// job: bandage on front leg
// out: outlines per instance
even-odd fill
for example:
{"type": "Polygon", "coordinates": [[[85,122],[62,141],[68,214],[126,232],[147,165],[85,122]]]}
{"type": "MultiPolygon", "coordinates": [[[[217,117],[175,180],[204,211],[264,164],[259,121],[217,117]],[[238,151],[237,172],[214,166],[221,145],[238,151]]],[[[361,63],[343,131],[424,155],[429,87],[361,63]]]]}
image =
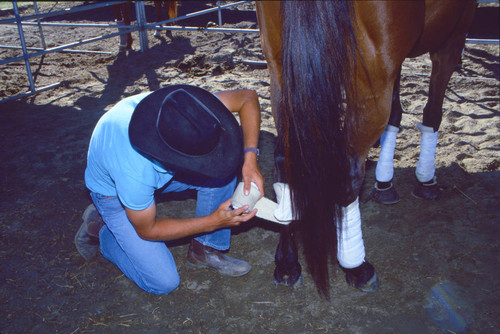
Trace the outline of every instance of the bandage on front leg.
{"type": "Polygon", "coordinates": [[[421,133],[420,152],[419,160],[418,160],[415,173],[417,178],[419,182],[428,182],[434,178],[435,170],[435,155],[438,137],[438,131],[436,131],[431,127],[424,126],[422,123],[418,123],[417,126],[421,133]]]}
{"type": "Polygon", "coordinates": [[[343,268],[350,269],[358,267],[364,262],[365,256],[365,250],[362,237],[360,213],[359,208],[359,198],[358,198],[348,206],[342,208],[343,212],[343,218],[341,224],[341,229],[338,223],[337,226],[337,258],[340,264],[343,268]]]}
{"type": "Polygon", "coordinates": [[[380,143],[381,147],[379,159],[377,163],[375,174],[377,182],[390,182],[393,177],[393,165],[394,153],[396,145],[396,139],[399,128],[391,125],[387,125],[386,129],[382,135],[380,139],[380,143]]]}

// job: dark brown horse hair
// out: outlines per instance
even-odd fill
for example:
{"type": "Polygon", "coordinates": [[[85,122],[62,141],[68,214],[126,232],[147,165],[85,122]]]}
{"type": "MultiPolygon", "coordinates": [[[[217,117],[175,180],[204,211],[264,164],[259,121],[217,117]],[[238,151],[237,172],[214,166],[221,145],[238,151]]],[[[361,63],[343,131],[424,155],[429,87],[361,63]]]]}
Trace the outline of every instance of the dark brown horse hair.
{"type": "Polygon", "coordinates": [[[352,6],[350,1],[283,1],[281,6],[283,22],[283,85],[281,102],[278,113],[280,122],[279,126],[285,147],[286,170],[285,177],[292,191],[292,210],[298,222],[300,238],[308,270],[312,276],[320,294],[328,298],[330,285],[329,262],[336,263],[337,240],[335,222],[341,223],[342,215],[342,206],[348,206],[351,195],[351,155],[348,138],[352,128],[350,113],[355,111],[347,109],[353,106],[351,93],[355,84],[352,73],[355,67],[356,44],[350,18],[352,6]]]}

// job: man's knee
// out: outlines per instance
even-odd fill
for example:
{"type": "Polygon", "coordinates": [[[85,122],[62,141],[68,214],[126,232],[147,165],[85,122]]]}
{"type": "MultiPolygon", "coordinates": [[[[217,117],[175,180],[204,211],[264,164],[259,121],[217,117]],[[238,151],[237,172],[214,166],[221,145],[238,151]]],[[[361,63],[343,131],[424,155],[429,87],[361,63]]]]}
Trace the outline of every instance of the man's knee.
{"type": "Polygon", "coordinates": [[[150,293],[160,295],[168,294],[175,290],[180,284],[180,279],[178,273],[172,273],[169,275],[163,275],[159,276],[155,279],[148,283],[146,283],[142,286],[140,286],[142,289],[150,293]]]}

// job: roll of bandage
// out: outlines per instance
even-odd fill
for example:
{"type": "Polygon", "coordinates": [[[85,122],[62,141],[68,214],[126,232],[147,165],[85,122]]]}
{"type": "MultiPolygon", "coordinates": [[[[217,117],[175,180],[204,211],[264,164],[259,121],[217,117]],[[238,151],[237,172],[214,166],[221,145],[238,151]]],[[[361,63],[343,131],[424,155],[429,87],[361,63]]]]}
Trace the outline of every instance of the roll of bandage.
{"type": "Polygon", "coordinates": [[[252,211],[254,208],[261,195],[261,194],[256,184],[252,182],[251,185],[249,194],[247,195],[244,194],[244,182],[240,182],[236,188],[233,196],[231,200],[231,204],[234,209],[239,209],[245,205],[249,206],[245,213],[252,211]]]}
{"type": "Polygon", "coordinates": [[[231,200],[231,204],[234,210],[242,207],[248,204],[248,209],[244,211],[247,213],[251,211],[255,208],[258,210],[256,216],[265,220],[285,225],[287,225],[292,221],[288,220],[280,220],[276,213],[278,209],[278,204],[270,199],[262,197],[260,199],[261,193],[255,183],[251,183],[250,193],[247,195],[244,194],[244,183],[240,182],[236,188],[231,200]]]}

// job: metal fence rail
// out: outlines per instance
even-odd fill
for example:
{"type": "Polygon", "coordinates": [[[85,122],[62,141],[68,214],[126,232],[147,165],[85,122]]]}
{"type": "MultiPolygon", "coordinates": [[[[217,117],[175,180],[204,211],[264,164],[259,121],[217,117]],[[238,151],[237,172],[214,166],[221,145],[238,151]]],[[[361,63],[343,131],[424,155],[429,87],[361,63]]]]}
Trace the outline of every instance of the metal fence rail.
{"type": "MultiPolygon", "coordinates": [[[[486,39],[470,38],[466,38],[466,43],[471,44],[500,44],[500,40],[498,39],[486,39]]],[[[476,0],[478,4],[479,3],[499,3],[500,1],[500,0],[476,0]]]]}
{"type": "Polygon", "coordinates": [[[46,45],[42,29],[44,26],[57,27],[102,28],[117,28],[116,24],[89,24],[67,23],[53,23],[41,22],[40,19],[80,12],[96,9],[127,2],[128,1],[116,1],[100,2],[93,4],[74,7],[48,13],[39,13],[36,1],[32,1],[35,11],[35,15],[20,16],[17,1],[12,1],[12,5],[14,13],[14,17],[0,20],[0,25],[17,25],[21,46],[4,45],[0,45],[0,48],[9,49],[22,49],[22,55],[8,58],[0,60],[0,65],[24,60],[26,70],[30,88],[28,92],[8,97],[4,99],[0,100],[0,103],[10,100],[20,98],[38,93],[58,86],[61,82],[42,87],[35,87],[29,60],[31,58],[55,52],[95,53],[110,54],[113,52],[108,52],[88,50],[73,50],[74,47],[114,37],[136,31],[138,32],[140,45],[140,51],[143,52],[148,49],[148,41],[147,30],[154,30],[206,31],[213,32],[242,33],[258,33],[259,29],[242,29],[222,28],[222,10],[248,2],[250,0],[245,0],[221,6],[219,1],[217,1],[217,6],[213,8],[192,13],[179,17],[149,24],[146,21],[144,1],[135,1],[136,17],[137,24],[120,26],[120,30],[116,32],[102,35],[91,38],[49,48],[46,45]],[[165,27],[160,25],[163,24],[179,21],[214,12],[218,10],[219,27],[215,28],[172,26],[165,27]],[[27,47],[22,26],[37,26],[43,48],[27,47]],[[30,22],[30,20],[36,20],[36,22],[30,22]]]}

